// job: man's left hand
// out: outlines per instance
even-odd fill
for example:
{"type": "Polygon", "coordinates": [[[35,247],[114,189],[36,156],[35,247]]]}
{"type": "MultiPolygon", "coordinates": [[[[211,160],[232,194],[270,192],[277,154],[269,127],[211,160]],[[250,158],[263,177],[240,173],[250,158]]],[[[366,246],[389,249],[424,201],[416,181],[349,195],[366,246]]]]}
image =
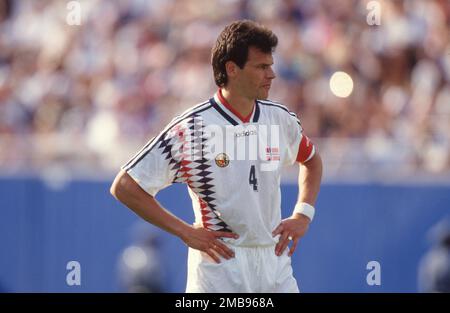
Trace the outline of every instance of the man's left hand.
{"type": "Polygon", "coordinates": [[[306,216],[302,214],[295,213],[290,217],[281,221],[279,225],[275,229],[272,233],[273,237],[280,235],[278,243],[275,248],[275,254],[279,257],[286,248],[291,240],[293,242],[290,248],[289,253],[289,257],[293,254],[301,237],[303,237],[309,227],[310,219],[306,216]]]}

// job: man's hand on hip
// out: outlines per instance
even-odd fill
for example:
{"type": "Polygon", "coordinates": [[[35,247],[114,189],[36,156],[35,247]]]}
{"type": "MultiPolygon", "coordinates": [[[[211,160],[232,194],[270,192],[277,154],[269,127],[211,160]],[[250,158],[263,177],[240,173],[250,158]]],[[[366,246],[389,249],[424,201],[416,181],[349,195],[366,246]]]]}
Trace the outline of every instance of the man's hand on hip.
{"type": "Polygon", "coordinates": [[[293,254],[301,237],[303,237],[307,230],[309,226],[310,220],[306,215],[300,214],[295,213],[290,217],[281,221],[279,225],[275,229],[272,233],[273,237],[280,235],[279,240],[275,248],[275,253],[279,257],[286,248],[291,240],[293,242],[290,248],[289,253],[289,257],[293,254]]]}
{"type": "Polygon", "coordinates": [[[237,239],[239,236],[236,234],[231,232],[215,231],[211,231],[198,225],[194,225],[189,231],[184,234],[181,238],[189,247],[202,251],[206,253],[213,259],[218,263],[220,263],[220,258],[217,256],[219,255],[227,259],[234,257],[234,252],[219,238],[230,238],[237,239]]]}

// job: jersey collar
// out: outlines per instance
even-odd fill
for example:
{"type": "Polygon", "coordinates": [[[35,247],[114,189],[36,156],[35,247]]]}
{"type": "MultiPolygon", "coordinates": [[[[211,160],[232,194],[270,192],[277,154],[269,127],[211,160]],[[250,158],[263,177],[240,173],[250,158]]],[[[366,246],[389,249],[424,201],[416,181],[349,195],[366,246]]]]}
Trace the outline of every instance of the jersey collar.
{"type": "Polygon", "coordinates": [[[215,94],[211,101],[216,110],[226,119],[232,124],[236,126],[241,123],[257,122],[259,118],[260,112],[259,106],[256,100],[252,111],[249,115],[245,117],[243,116],[233,108],[223,96],[220,88],[215,94]]]}

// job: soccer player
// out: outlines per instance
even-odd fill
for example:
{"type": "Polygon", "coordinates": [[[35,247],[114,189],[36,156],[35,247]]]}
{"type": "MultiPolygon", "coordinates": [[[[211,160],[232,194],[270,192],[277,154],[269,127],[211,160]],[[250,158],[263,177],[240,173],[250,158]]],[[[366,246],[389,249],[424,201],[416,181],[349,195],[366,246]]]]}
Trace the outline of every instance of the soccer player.
{"type": "Polygon", "coordinates": [[[188,110],[171,121],[166,128],[148,142],[129,162],[124,165],[111,186],[111,194],[145,220],[177,236],[189,247],[187,292],[300,292],[293,274],[290,257],[294,252],[300,239],[306,232],[315,212],[314,206],[320,187],[322,171],[322,161],[312,142],[307,138],[297,117],[283,105],[267,100],[272,81],[276,77],[272,68],[274,51],[278,41],[276,35],[264,26],[248,20],[234,22],[224,28],[212,50],[212,67],[218,91],[212,98],[188,110]],[[189,225],[162,207],[154,198],[158,191],[175,182],[187,183],[195,214],[195,225],[189,225]],[[281,220],[281,206],[280,177],[282,168],[296,162],[300,163],[299,184],[299,198],[291,216],[281,220]]]}

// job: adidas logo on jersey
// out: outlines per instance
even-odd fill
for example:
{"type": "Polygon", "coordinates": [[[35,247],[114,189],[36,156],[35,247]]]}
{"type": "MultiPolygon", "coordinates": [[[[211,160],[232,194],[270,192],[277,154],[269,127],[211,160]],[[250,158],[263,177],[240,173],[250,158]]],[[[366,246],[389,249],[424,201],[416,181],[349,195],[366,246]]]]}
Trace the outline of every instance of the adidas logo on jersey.
{"type": "Polygon", "coordinates": [[[257,131],[255,130],[246,130],[244,131],[239,133],[235,133],[235,137],[241,137],[253,135],[257,135],[257,131]]]}

